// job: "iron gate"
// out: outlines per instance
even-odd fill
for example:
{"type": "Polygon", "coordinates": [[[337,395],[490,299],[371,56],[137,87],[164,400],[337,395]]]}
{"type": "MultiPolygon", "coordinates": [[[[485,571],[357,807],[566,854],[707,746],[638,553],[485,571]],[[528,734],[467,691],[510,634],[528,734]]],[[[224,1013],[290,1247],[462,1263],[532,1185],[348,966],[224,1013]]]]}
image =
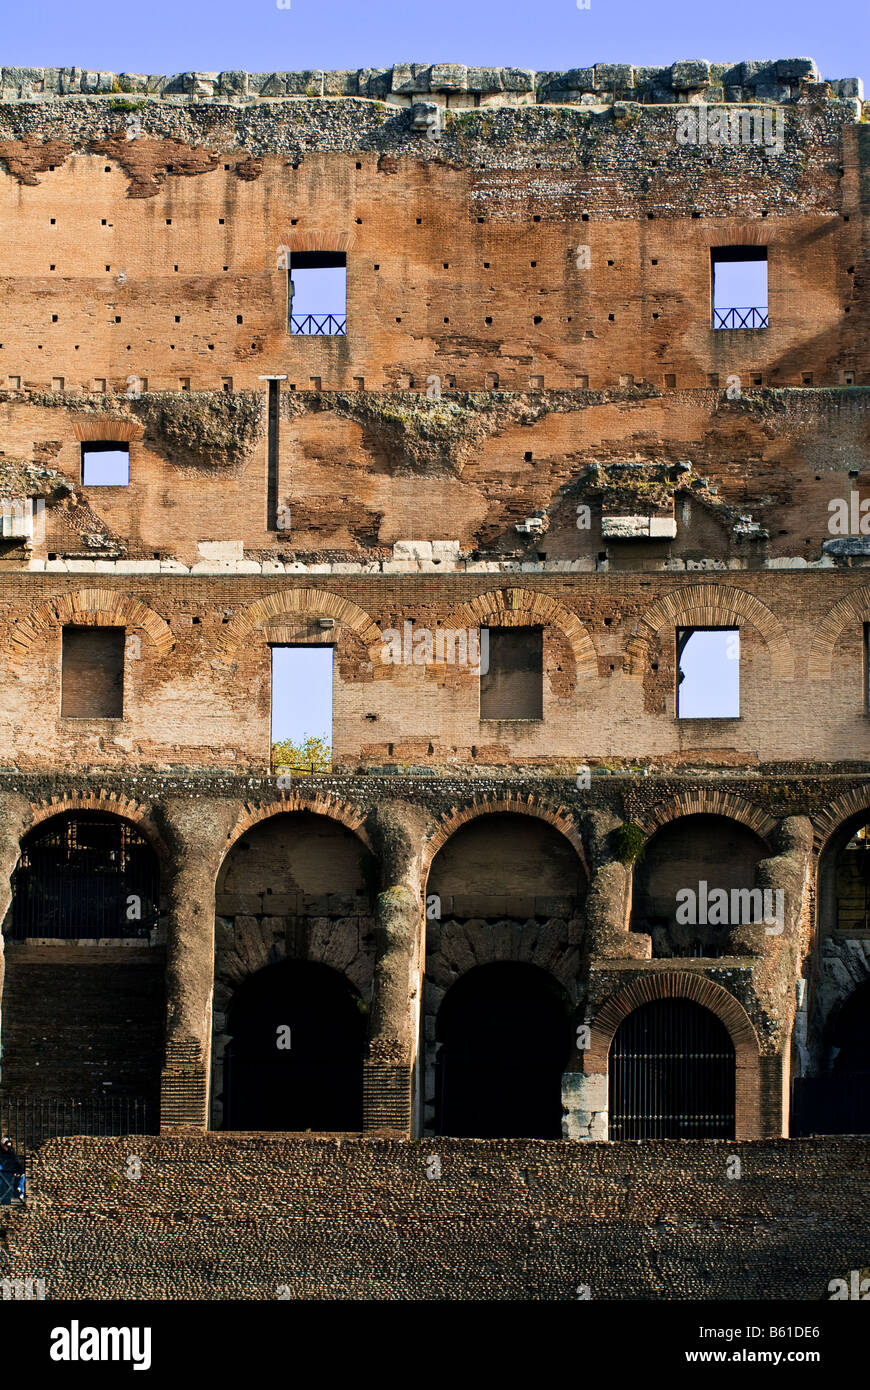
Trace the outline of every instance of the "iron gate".
{"type": "Polygon", "coordinates": [[[735,1054],[733,1044],[722,1022],[708,1010],[690,1000],[662,999],[638,1007],[618,1028],[611,1047],[609,1066],[610,1107],[609,1136],[612,1140],[734,1138],[735,1129],[735,1054]]]}

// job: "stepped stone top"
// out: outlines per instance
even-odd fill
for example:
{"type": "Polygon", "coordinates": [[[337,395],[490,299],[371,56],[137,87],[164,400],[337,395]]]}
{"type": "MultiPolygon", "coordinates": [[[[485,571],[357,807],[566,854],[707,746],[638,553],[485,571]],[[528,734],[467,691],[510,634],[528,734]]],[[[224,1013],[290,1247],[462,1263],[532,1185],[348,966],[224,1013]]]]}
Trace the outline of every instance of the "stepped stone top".
{"type": "Polygon", "coordinates": [[[863,87],[860,77],[823,81],[814,61],[808,57],[716,64],[705,60],[683,60],[661,67],[598,63],[561,72],[536,72],[530,69],[469,67],[461,64],[401,63],[382,69],[253,73],[238,71],[181,73],[169,76],[87,70],[77,67],[5,67],[0,70],[0,102],[50,102],[61,98],[129,96],[185,103],[217,102],[245,103],[286,98],[367,98],[405,107],[428,97],[451,106],[554,104],[607,105],[615,100],[662,104],[703,100],[718,102],[796,101],[811,83],[816,95],[863,101],[863,87]]]}

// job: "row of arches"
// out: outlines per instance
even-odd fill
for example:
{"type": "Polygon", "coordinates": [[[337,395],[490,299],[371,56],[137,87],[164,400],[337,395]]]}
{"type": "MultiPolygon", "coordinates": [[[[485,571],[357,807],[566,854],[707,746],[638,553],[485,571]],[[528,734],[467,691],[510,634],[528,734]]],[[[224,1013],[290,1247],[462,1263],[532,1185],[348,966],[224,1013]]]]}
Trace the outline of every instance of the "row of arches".
{"type": "MultiPolygon", "coordinates": [[[[579,851],[554,824],[502,811],[457,826],[433,856],[425,899],[438,901],[438,914],[426,923],[420,1081],[422,1123],[426,1132],[487,1137],[561,1137],[566,1077],[581,1071],[576,1032],[587,1005],[583,961],[587,873],[579,851]]],[[[217,1128],[358,1131],[362,1123],[362,1079],[374,978],[374,908],[370,851],[349,827],[310,811],[293,811],[251,825],[226,854],[216,884],[212,1122],[217,1128]]],[[[150,1090],[157,1094],[165,1001],[158,857],[147,838],[126,820],[95,811],[49,817],[25,838],[13,879],[12,905],[4,927],[9,949],[2,1012],[3,1091],[150,1090]],[[100,941],[94,952],[33,956],[35,942],[100,941]],[[140,957],[115,958],[104,946],[111,939],[141,947],[140,957]],[[119,1021],[136,1036],[132,1048],[119,1021]],[[13,947],[32,947],[20,960],[13,947]]],[[[672,999],[641,1004],[616,1030],[607,1060],[610,1138],[727,1136],[734,1131],[734,1040],[714,1012],[692,1001],[672,999]]],[[[716,958],[727,953],[725,940],[677,938],[665,909],[676,887],[700,872],[725,887],[744,886],[771,848],[760,832],[722,817],[695,813],[663,826],[651,836],[635,874],[631,927],[652,937],[655,956],[716,958]]],[[[819,1024],[823,1122],[836,1127],[847,1123],[829,1099],[838,1087],[850,1096],[849,1126],[870,1129],[870,977],[838,1001],[819,1024]]],[[[842,825],[826,846],[820,869],[821,912],[834,902],[833,935],[866,930],[866,916],[855,916],[853,857],[864,855],[868,816],[862,811],[842,825]]]]}
{"type": "MultiPolygon", "coordinates": [[[[772,611],[754,595],[731,584],[708,582],[679,587],[657,599],[640,619],[626,652],[628,673],[637,678],[644,674],[653,642],[660,633],[694,625],[732,627],[748,624],[758,632],[769,650],[774,677],[789,679],[794,675],[794,656],[785,628],[772,611]]],[[[91,621],[143,631],[159,658],[171,651],[175,639],[167,621],[141,601],[92,587],[42,604],[17,626],[8,651],[13,661],[22,660],[48,627],[80,621],[87,614],[91,621]]],[[[452,626],[552,624],[565,635],[580,670],[593,674],[596,668],[595,649],[590,634],[577,615],[546,593],[528,587],[491,590],[459,606],[447,619],[452,626]]],[[[234,616],[221,637],[221,652],[228,658],[233,649],[283,615],[332,618],[368,645],[382,642],[382,633],[375,619],[357,604],[330,591],[301,587],[282,590],[254,602],[234,616]]],[[[819,625],[809,653],[808,674],[811,680],[830,679],[833,658],[843,629],[870,621],[870,587],[862,586],[832,606],[819,625]]]]}

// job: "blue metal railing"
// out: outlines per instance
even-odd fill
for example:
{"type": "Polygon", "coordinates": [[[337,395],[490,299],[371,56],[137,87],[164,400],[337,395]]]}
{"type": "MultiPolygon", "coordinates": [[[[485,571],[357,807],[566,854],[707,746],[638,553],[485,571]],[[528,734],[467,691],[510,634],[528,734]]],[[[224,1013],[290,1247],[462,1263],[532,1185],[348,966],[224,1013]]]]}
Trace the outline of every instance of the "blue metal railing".
{"type": "Polygon", "coordinates": [[[729,308],[713,308],[713,329],[764,329],[769,327],[769,317],[767,308],[755,307],[733,307],[729,308]]]}
{"type": "Polygon", "coordinates": [[[346,316],[341,317],[330,314],[311,314],[300,316],[291,316],[291,334],[296,335],[339,336],[346,335],[346,316]]]}

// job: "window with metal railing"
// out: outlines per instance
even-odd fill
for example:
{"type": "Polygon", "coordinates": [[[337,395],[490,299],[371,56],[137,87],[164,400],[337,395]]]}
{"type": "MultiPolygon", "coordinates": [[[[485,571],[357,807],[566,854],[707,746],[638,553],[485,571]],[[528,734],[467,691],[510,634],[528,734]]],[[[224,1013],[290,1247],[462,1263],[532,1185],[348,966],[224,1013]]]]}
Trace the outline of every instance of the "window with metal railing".
{"type": "Polygon", "coordinates": [[[294,251],[290,253],[288,275],[288,328],[291,334],[303,336],[346,336],[346,291],[347,257],[345,252],[311,251],[294,251]]]}
{"type": "Polygon", "coordinates": [[[711,247],[712,324],[713,330],[756,330],[769,328],[767,247],[755,246],[711,247]]]}

